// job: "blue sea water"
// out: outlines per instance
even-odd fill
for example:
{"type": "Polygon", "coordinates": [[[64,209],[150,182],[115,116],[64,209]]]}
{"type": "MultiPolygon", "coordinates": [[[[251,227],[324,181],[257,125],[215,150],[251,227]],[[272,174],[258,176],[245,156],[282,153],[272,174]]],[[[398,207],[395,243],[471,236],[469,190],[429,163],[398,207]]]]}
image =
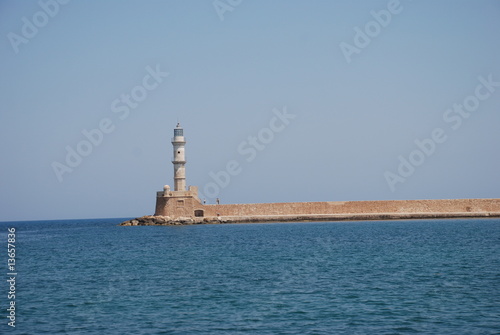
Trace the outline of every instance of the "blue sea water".
{"type": "Polygon", "coordinates": [[[116,226],[124,219],[96,219],[91,220],[0,222],[0,245],[3,277],[7,280],[7,227],[16,227],[16,328],[8,327],[7,296],[9,287],[5,279],[0,287],[1,305],[0,334],[500,334],[500,219],[464,220],[431,220],[352,222],[131,227],[116,226]]]}

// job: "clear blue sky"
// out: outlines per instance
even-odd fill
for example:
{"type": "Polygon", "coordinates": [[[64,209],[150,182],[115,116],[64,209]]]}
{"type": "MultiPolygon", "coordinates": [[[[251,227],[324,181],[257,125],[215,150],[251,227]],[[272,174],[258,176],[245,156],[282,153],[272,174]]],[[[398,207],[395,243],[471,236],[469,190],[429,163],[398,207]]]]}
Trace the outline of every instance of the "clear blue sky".
{"type": "Polygon", "coordinates": [[[204,1],[71,1],[64,5],[51,0],[33,1],[4,0],[0,2],[0,220],[21,220],[141,216],[154,213],[155,193],[173,180],[171,139],[176,122],[181,120],[187,140],[187,184],[203,187],[214,181],[210,174],[225,170],[228,162],[238,162],[239,170],[217,193],[223,203],[462,198],[500,198],[500,83],[500,1],[350,1],[289,1],[239,0],[204,1]],[[88,154],[70,167],[66,161],[68,147],[75,150],[88,154]],[[286,125],[274,119],[273,110],[284,111],[293,116],[286,125]],[[94,146],[82,132],[100,127],[106,131],[101,139],[94,131],[94,146]],[[430,138],[437,128],[436,138],[421,150],[414,141],[430,138]],[[454,105],[466,105],[470,111],[454,109],[454,105]],[[247,138],[257,136],[255,147],[247,138]]]}

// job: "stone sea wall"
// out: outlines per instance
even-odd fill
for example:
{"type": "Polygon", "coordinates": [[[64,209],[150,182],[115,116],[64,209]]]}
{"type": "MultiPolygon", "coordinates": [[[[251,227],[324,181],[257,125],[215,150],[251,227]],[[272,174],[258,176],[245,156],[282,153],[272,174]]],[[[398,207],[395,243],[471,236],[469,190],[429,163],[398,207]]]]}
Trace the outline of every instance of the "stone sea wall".
{"type": "Polygon", "coordinates": [[[202,206],[205,211],[205,216],[241,216],[264,215],[292,215],[315,214],[338,214],[383,213],[429,213],[478,212],[500,212],[500,199],[453,199],[451,200],[413,200],[391,201],[358,201],[336,202],[312,202],[290,203],[271,203],[249,204],[209,205],[202,206]]]}

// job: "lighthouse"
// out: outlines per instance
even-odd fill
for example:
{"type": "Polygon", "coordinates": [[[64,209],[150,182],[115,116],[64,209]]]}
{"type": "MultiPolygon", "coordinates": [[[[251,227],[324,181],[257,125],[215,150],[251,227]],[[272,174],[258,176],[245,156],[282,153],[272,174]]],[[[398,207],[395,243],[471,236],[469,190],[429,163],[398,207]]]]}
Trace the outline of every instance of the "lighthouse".
{"type": "Polygon", "coordinates": [[[172,162],[174,167],[174,186],[173,191],[168,184],[163,187],[163,191],[157,192],[156,207],[154,216],[167,216],[171,218],[177,218],[204,217],[204,207],[198,197],[198,188],[195,186],[186,187],[186,177],[185,166],[186,162],[185,153],[185,147],[186,141],[184,137],[183,129],[179,122],[174,129],[174,136],[171,141],[173,148],[173,158],[172,162]]]}
{"type": "Polygon", "coordinates": [[[174,166],[174,191],[186,191],[186,179],[185,166],[186,162],[185,155],[185,146],[186,142],[184,136],[183,129],[178,122],[174,132],[174,137],[172,138],[173,152],[173,160],[172,162],[174,166]]]}

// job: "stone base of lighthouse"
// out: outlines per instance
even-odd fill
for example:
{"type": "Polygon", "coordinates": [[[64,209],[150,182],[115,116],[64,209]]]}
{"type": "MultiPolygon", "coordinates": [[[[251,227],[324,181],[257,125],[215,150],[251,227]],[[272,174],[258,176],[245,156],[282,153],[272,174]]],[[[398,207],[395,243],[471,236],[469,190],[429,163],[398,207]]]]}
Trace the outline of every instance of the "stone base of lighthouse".
{"type": "Polygon", "coordinates": [[[190,186],[188,191],[171,191],[167,185],[162,192],[157,192],[155,216],[167,216],[173,219],[184,218],[201,217],[205,217],[204,209],[198,196],[198,187],[194,186],[190,186]]]}

